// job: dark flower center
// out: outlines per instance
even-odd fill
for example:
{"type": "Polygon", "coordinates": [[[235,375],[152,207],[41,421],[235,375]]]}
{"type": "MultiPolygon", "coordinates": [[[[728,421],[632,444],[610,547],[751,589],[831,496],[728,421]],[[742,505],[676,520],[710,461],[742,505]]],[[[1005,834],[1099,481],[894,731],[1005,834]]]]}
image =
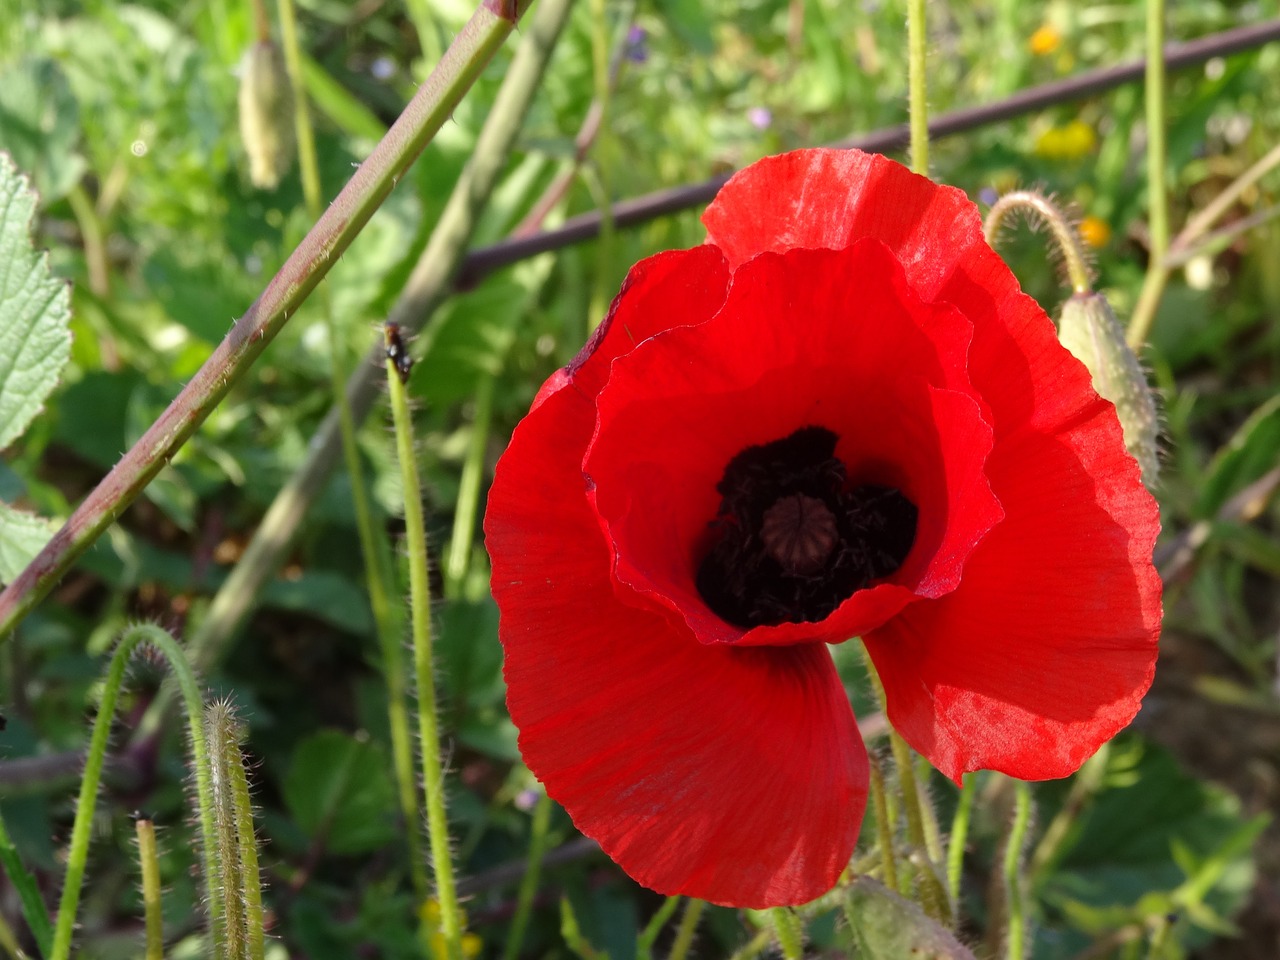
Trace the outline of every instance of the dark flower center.
{"type": "Polygon", "coordinates": [[[896,488],[866,484],[846,489],[846,466],[834,456],[838,436],[828,429],[811,425],[770,443],[748,447],[732,458],[716,488],[722,499],[716,519],[709,525],[714,542],[698,568],[695,585],[710,608],[727,622],[743,627],[822,620],[858,589],[899,569],[915,540],[918,508],[896,488]]]}

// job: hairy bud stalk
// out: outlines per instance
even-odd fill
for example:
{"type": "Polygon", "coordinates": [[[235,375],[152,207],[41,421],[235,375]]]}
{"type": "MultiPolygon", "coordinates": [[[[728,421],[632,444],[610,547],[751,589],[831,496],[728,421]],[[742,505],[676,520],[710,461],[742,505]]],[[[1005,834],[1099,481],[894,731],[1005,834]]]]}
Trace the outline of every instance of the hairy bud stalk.
{"type": "Polygon", "coordinates": [[[250,46],[242,59],[239,93],[239,120],[241,134],[249,160],[251,181],[256,188],[268,190],[274,189],[290,167],[294,152],[295,136],[293,92],[282,53],[271,40],[261,40],[250,46]]]}
{"type": "Polygon", "coordinates": [[[215,928],[212,932],[217,957],[238,960],[262,960],[264,953],[264,922],[256,841],[247,778],[240,746],[243,740],[243,728],[228,703],[219,700],[206,708],[204,722],[213,791],[216,856],[212,867],[220,893],[222,911],[214,916],[215,928]]]}
{"type": "Polygon", "coordinates": [[[1139,463],[1144,483],[1151,489],[1156,485],[1159,467],[1157,438],[1158,418],[1152,393],[1141,365],[1127,343],[1124,334],[1104,296],[1097,292],[1075,293],[1063,305],[1059,319],[1059,337],[1062,344],[1088,368],[1097,392],[1115,405],[1124,433],[1126,447],[1139,463]]]}

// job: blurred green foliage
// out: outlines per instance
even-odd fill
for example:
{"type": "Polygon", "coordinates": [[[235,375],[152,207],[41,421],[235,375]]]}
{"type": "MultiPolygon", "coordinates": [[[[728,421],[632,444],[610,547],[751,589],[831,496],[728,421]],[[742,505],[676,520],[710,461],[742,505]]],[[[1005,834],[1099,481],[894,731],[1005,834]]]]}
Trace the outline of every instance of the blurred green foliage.
{"type": "MultiPolygon", "coordinates": [[[[1280,225],[1269,221],[1191,259],[1169,286],[1146,359],[1163,396],[1167,449],[1160,495],[1168,543],[1192,551],[1168,584],[1166,658],[1137,734],[1115,746],[1094,789],[1052,783],[1037,792],[1041,825],[1067,809],[1067,837],[1033,878],[1035,958],[1130,956],[1159,922],[1171,922],[1166,957],[1182,956],[1230,933],[1259,876],[1280,876],[1280,839],[1258,812],[1278,799],[1276,672],[1280,536],[1273,499],[1232,511],[1240,493],[1275,469],[1280,448],[1280,225]],[[1226,701],[1229,751],[1181,728],[1226,701]]],[[[172,398],[309,228],[296,175],[270,193],[251,188],[236,125],[236,66],[254,34],[250,4],[13,0],[0,25],[0,144],[40,188],[39,238],[57,273],[74,281],[72,364],[44,413],[0,463],[0,498],[62,518],[172,398]]],[[[305,957],[421,956],[387,753],[387,716],[346,478],[337,475],[309,515],[290,560],[207,683],[236,701],[249,726],[275,936],[305,957]]],[[[603,38],[628,37],[600,135],[547,225],[602,203],[727,172],[766,154],[828,141],[905,120],[905,27],[900,5],[872,0],[654,0],[635,9],[610,3],[603,38]]],[[[81,747],[103,650],[128,619],[151,617],[180,635],[191,630],[329,408],[329,343],[313,299],[137,503],[0,653],[9,727],[0,737],[4,762],[81,747]]],[[[544,378],[574,355],[634,261],[661,249],[701,243],[703,231],[689,211],[517,264],[450,299],[417,339],[413,379],[435,556],[448,544],[482,378],[493,378],[493,425],[479,439],[487,472],[544,378]]],[[[510,867],[528,853],[532,781],[520,762],[504,704],[496,610],[487,594],[487,563],[477,535],[462,584],[437,606],[443,721],[452,741],[452,828],[473,927],[496,956],[513,912],[510,867]]],[[[1146,261],[1142,91],[1132,86],[937,143],[933,174],[981,199],[1014,186],[1044,186],[1094,220],[1098,280],[1123,320],[1136,299],[1146,261]]],[[[393,4],[303,0],[307,92],[317,111],[322,187],[332,197],[395,116],[473,8],[466,0],[393,4]]],[[[1142,4],[984,1],[931,4],[931,106],[936,112],[995,100],[1033,84],[1141,55],[1142,4]]],[[[503,52],[326,282],[341,331],[341,362],[352,370],[404,283],[472,147],[511,51],[503,52]]],[[[170,737],[114,775],[94,854],[81,936],[86,956],[132,956],[137,899],[126,813],[141,803],[161,827],[167,929],[180,942],[197,926],[181,745],[170,737]]],[[[1274,45],[1171,76],[1169,141],[1175,229],[1280,139],[1280,47],[1274,45]]],[[[599,87],[591,53],[600,27],[584,3],[577,10],[475,242],[497,242],[519,224],[573,159],[577,132],[599,87]]],[[[635,956],[637,933],[659,904],[588,847],[575,847],[546,874],[524,954],[635,956]]],[[[71,804],[65,776],[0,788],[0,808],[23,860],[51,892],[71,804]]],[[[1197,0],[1171,5],[1169,35],[1182,40],[1280,14],[1276,1],[1197,0]]],[[[361,451],[382,522],[396,533],[399,491],[382,410],[360,432],[361,451]]],[[[1064,291],[1041,238],[1019,228],[1001,243],[1020,279],[1052,314],[1064,291]]],[[[991,785],[988,819],[975,823],[970,941],[983,938],[983,886],[1004,827],[999,785],[991,785]]],[[[728,955],[755,934],[755,919],[713,908],[704,920],[700,955],[728,955]]],[[[1280,176],[1251,189],[1228,220],[1276,207],[1280,176]]],[[[837,908],[815,909],[809,932],[815,947],[835,949],[837,908]]],[[[145,668],[134,680],[135,721],[160,681],[145,668]]],[[[571,841],[573,825],[557,810],[551,842],[571,841]]],[[[850,663],[850,693],[865,707],[866,685],[850,663]]],[[[955,791],[936,786],[944,813],[955,791]]]]}

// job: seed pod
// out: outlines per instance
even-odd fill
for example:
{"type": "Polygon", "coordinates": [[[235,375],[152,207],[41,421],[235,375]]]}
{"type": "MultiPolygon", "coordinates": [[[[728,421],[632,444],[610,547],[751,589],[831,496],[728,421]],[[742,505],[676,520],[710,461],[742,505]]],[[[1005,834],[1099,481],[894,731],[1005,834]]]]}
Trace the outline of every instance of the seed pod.
{"type": "Polygon", "coordinates": [[[1104,296],[1094,292],[1073,294],[1063,305],[1059,320],[1059,337],[1062,344],[1088,368],[1097,392],[1115,405],[1124,433],[1126,447],[1139,463],[1144,482],[1150,489],[1156,485],[1159,467],[1157,439],[1158,418],[1152,393],[1141,365],[1126,342],[1124,334],[1104,296]]]}
{"type": "Polygon", "coordinates": [[[239,117],[241,134],[249,160],[251,181],[256,188],[267,190],[274,189],[290,166],[294,149],[293,92],[282,55],[278,47],[268,39],[250,45],[242,61],[239,92],[239,117]]]}

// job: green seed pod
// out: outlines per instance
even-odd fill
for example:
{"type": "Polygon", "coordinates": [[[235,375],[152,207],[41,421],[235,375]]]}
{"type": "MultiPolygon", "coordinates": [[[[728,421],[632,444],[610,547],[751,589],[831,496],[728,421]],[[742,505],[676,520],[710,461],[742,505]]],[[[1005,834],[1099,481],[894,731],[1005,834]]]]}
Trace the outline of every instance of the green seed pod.
{"type": "Polygon", "coordinates": [[[294,149],[293,92],[281,52],[271,40],[262,40],[250,46],[242,60],[239,93],[239,118],[241,134],[249,160],[251,181],[256,188],[268,190],[274,189],[291,165],[294,149]]]}
{"type": "Polygon", "coordinates": [[[1059,338],[1063,345],[1090,370],[1095,388],[1101,396],[1115,405],[1124,432],[1126,447],[1139,463],[1144,482],[1150,489],[1156,485],[1159,466],[1157,443],[1158,419],[1153,396],[1140,363],[1126,342],[1124,334],[1104,296],[1094,292],[1073,294],[1063,305],[1059,320],[1059,338]]]}

